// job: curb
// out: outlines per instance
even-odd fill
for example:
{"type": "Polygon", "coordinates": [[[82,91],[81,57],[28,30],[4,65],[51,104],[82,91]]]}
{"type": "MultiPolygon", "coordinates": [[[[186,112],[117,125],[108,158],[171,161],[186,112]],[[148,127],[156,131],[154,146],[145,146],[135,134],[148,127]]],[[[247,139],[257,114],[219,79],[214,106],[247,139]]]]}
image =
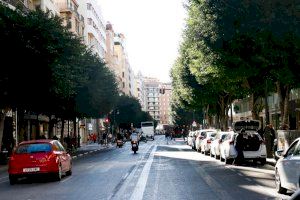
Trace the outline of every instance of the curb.
{"type": "Polygon", "coordinates": [[[93,153],[98,152],[102,150],[111,148],[112,147],[108,147],[104,148],[98,149],[88,151],[74,156],[72,156],[72,159],[77,159],[77,158],[85,156],[93,153]]]}
{"type": "Polygon", "coordinates": [[[268,161],[267,159],[266,164],[273,166],[277,165],[276,164],[276,161],[269,161],[271,160],[268,161]]]}

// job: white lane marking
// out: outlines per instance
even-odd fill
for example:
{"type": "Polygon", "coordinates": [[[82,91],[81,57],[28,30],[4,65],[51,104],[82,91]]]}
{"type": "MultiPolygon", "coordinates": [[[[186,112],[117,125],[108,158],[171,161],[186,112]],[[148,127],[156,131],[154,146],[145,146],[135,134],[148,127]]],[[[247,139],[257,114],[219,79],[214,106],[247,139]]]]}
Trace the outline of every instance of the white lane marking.
{"type": "Polygon", "coordinates": [[[8,180],[2,180],[4,181],[0,181],[0,185],[2,183],[8,182],[8,180]]]}
{"type": "Polygon", "coordinates": [[[242,176],[244,175],[240,173],[236,173],[240,176],[242,176]]]}
{"type": "Polygon", "coordinates": [[[7,179],[9,177],[7,176],[3,176],[5,177],[0,177],[0,181],[2,179],[7,179]]]}
{"type": "Polygon", "coordinates": [[[71,176],[68,177],[60,181],[63,183],[71,179],[73,177],[71,176]]]}
{"type": "Polygon", "coordinates": [[[150,156],[147,161],[140,176],[135,188],[132,194],[130,199],[133,200],[142,200],[143,198],[144,193],[148,178],[150,171],[151,166],[153,161],[155,151],[156,151],[157,146],[155,145],[153,149],[150,154],[150,156]]]}

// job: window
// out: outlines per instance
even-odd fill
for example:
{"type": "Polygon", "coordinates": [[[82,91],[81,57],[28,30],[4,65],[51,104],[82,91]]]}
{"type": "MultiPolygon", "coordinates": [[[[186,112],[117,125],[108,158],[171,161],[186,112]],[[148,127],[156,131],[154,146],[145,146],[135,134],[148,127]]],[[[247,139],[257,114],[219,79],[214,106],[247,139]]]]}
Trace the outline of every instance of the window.
{"type": "MultiPolygon", "coordinates": [[[[297,147],[295,151],[294,152],[294,156],[300,156],[300,145],[297,146],[296,144],[297,147]]],[[[298,141],[298,143],[299,143],[299,142],[298,141]]]]}
{"type": "Polygon", "coordinates": [[[290,147],[289,149],[285,155],[285,157],[293,155],[296,149],[297,145],[298,142],[294,142],[290,147]]]}
{"type": "Polygon", "coordinates": [[[50,144],[46,143],[37,143],[35,144],[27,144],[19,146],[17,150],[16,151],[17,154],[27,153],[31,153],[46,152],[50,152],[52,149],[50,144]]]}
{"type": "Polygon", "coordinates": [[[87,9],[90,10],[91,10],[92,6],[90,3],[87,3],[87,9]]]}

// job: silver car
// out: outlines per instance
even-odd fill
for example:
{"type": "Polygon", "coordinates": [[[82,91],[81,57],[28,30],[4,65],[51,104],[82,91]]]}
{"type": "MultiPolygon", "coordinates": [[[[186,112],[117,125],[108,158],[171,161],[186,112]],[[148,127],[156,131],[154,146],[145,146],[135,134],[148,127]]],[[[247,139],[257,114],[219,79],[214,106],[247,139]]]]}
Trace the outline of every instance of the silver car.
{"type": "Polygon", "coordinates": [[[276,151],[276,155],[280,157],[275,166],[275,177],[276,189],[278,193],[286,193],[287,190],[295,191],[299,188],[300,176],[300,137],[299,137],[292,143],[285,153],[282,154],[282,150],[276,151]]]}

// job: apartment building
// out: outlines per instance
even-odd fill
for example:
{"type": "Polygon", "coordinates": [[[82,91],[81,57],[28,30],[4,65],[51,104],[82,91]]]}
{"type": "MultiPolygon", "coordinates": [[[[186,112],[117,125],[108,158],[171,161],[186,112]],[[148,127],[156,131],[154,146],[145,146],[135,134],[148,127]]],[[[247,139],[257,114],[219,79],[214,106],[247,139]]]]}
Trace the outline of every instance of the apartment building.
{"type": "Polygon", "coordinates": [[[160,107],[159,103],[160,93],[160,84],[161,84],[159,80],[155,78],[145,77],[144,78],[144,82],[145,96],[146,112],[148,112],[153,118],[155,120],[159,122],[160,120],[160,107]]]}
{"type": "Polygon", "coordinates": [[[135,76],[135,80],[134,97],[136,97],[138,99],[140,104],[143,111],[146,111],[146,100],[145,89],[143,76],[141,72],[137,72],[139,73],[135,76]]]}
{"type": "Polygon", "coordinates": [[[116,66],[121,73],[121,92],[126,95],[133,96],[133,85],[134,74],[129,63],[129,60],[127,55],[125,42],[125,38],[124,34],[120,33],[115,33],[114,38],[114,55],[116,59],[116,66]]]}
{"type": "MultiPolygon", "coordinates": [[[[81,37],[85,36],[84,35],[84,30],[85,26],[84,22],[84,18],[82,14],[79,14],[78,9],[79,5],[77,0],[53,0],[53,1],[59,10],[60,14],[60,16],[63,20],[63,24],[71,31],[77,35],[81,37]]],[[[79,0],[81,1],[83,0],[79,0]]]]}
{"type": "Polygon", "coordinates": [[[84,22],[85,26],[83,35],[85,44],[90,48],[91,48],[93,52],[103,59],[105,58],[106,46],[106,29],[104,20],[102,14],[101,8],[99,4],[98,4],[96,0],[78,0],[79,4],[78,10],[84,17],[84,22]]]}
{"type": "Polygon", "coordinates": [[[160,123],[163,124],[169,124],[171,123],[170,114],[171,109],[170,105],[172,93],[172,87],[171,83],[162,83],[160,87],[161,93],[160,92],[159,105],[160,123]]]}

